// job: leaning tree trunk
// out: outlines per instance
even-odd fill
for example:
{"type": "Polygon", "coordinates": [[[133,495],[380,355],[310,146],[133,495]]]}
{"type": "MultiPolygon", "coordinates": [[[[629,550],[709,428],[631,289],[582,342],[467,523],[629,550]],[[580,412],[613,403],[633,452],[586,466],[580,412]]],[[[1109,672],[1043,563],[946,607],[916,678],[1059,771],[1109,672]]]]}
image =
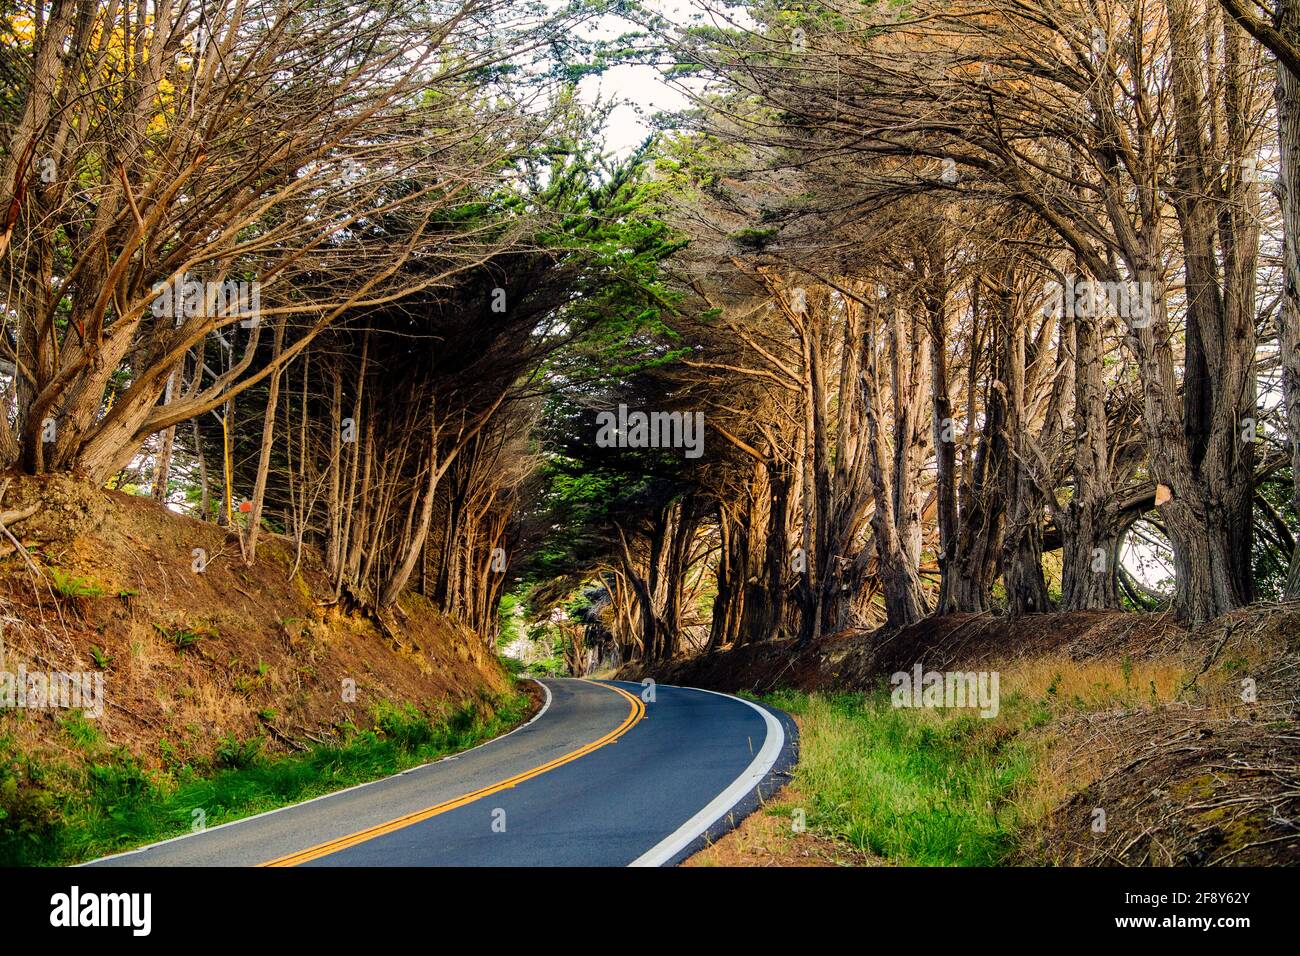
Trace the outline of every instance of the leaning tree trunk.
{"type": "MultiPolygon", "coordinates": [[[[278,365],[270,377],[265,410],[257,470],[243,546],[244,561],[249,566],[253,565],[256,555],[269,472],[281,381],[284,369],[278,365]]],[[[273,356],[278,360],[282,348],[286,317],[281,316],[277,322],[273,338],[273,356]]]]}
{"type": "MultiPolygon", "coordinates": [[[[152,497],[159,502],[166,502],[168,493],[171,467],[175,444],[176,424],[163,430],[155,463],[152,497]]],[[[176,386],[176,380],[183,377],[184,362],[182,361],[169,376],[162,401],[163,406],[171,404],[176,386]]]]}
{"type": "Polygon", "coordinates": [[[440,464],[438,458],[438,445],[439,429],[435,424],[431,431],[430,441],[427,484],[422,493],[413,499],[407,517],[407,525],[411,530],[405,541],[405,550],[397,566],[381,590],[378,605],[382,608],[393,605],[405,587],[423,551],[432,518],[434,498],[438,484],[448,465],[446,461],[440,464]]]}

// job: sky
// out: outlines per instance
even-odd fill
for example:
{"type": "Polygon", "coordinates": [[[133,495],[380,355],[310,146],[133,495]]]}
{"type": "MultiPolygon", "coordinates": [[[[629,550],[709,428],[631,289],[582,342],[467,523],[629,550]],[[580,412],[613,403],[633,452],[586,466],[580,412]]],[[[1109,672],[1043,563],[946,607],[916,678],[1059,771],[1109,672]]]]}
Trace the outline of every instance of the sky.
{"type": "MultiPolygon", "coordinates": [[[[688,105],[688,99],[662,80],[658,70],[653,66],[621,65],[585,79],[579,84],[579,94],[584,103],[592,103],[598,100],[618,103],[611,113],[606,128],[606,144],[610,153],[616,156],[625,156],[638,146],[652,130],[651,119],[656,112],[679,110],[688,105]]],[[[675,23],[682,24],[702,15],[702,10],[694,0],[648,0],[645,6],[675,23]]],[[[630,21],[607,15],[599,21],[591,35],[597,39],[611,40],[637,28],[630,21]]]]}
{"type": "Polygon", "coordinates": [[[625,156],[641,143],[652,130],[649,120],[658,111],[681,109],[688,104],[687,98],[664,83],[655,68],[648,66],[624,65],[608,70],[600,76],[585,79],[580,86],[580,95],[584,102],[590,103],[599,99],[618,103],[609,116],[605,130],[605,143],[608,151],[619,157],[625,156]]]}

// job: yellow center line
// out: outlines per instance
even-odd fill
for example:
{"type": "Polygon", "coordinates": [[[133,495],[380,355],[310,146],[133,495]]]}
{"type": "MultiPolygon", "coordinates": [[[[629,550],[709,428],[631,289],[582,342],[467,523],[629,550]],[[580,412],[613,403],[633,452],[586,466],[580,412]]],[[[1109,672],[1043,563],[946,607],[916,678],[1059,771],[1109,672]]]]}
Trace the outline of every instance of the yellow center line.
{"type": "Polygon", "coordinates": [[[309,848],[259,864],[264,867],[285,867],[299,865],[348,848],[431,818],[519,784],[577,759],[614,741],[640,720],[645,715],[645,705],[640,699],[617,687],[606,684],[597,684],[624,696],[631,705],[629,714],[617,728],[601,737],[573,751],[502,781],[447,801],[309,848]]]}

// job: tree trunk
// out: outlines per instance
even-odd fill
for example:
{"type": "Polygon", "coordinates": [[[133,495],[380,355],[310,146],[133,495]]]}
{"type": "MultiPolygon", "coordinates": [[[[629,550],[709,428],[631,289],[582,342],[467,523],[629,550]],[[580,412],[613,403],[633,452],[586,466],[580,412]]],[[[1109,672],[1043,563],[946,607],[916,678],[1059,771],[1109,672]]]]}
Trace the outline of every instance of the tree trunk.
{"type": "Polygon", "coordinates": [[[895,476],[891,477],[886,465],[895,463],[887,448],[881,422],[877,355],[870,331],[863,335],[861,346],[864,350],[863,370],[860,383],[868,428],[871,483],[875,504],[870,521],[876,543],[878,570],[883,590],[888,626],[900,627],[916,623],[928,612],[916,565],[900,535],[895,513],[895,476]]]}
{"type": "MultiPolygon", "coordinates": [[[[1292,476],[1292,509],[1300,515],[1300,253],[1297,248],[1300,238],[1300,79],[1279,61],[1277,69],[1276,97],[1278,116],[1280,171],[1278,190],[1282,210],[1284,241],[1284,291],[1280,312],[1280,348],[1283,390],[1292,476]]],[[[1275,25],[1281,34],[1294,43],[1300,43],[1300,0],[1277,0],[1275,8],[1275,25]]],[[[1291,601],[1300,598],[1300,543],[1292,557],[1284,596],[1291,601]]]]}
{"type": "MultiPolygon", "coordinates": [[[[255,560],[274,438],[274,432],[283,367],[277,366],[269,381],[257,471],[245,535],[243,551],[245,564],[251,567],[255,560]]],[[[278,359],[282,348],[286,317],[281,316],[277,322],[273,337],[273,356],[278,359]]]]}
{"type": "Polygon", "coordinates": [[[1074,487],[1070,502],[1055,515],[1062,542],[1062,610],[1119,608],[1117,569],[1120,530],[1114,504],[1099,325],[1093,321],[1072,321],[1075,350],[1075,422],[1074,487]]]}
{"type": "Polygon", "coordinates": [[[1029,468],[1028,428],[1025,409],[1026,372],[1025,351],[1026,329],[1015,307],[1016,298],[1008,287],[998,291],[998,337],[1001,341],[999,374],[1005,398],[1005,442],[1011,453],[1004,464],[1003,479],[1004,499],[1007,503],[1007,523],[1001,554],[1003,580],[1010,615],[1048,611],[1049,600],[1042,567],[1042,526],[1044,511],[1043,495],[1029,468]]]}

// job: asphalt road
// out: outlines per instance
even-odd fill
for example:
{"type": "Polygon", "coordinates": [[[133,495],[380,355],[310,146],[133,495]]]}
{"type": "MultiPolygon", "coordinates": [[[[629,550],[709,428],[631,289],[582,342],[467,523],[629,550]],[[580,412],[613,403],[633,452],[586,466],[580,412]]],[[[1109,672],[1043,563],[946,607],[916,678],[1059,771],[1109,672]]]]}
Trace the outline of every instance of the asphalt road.
{"type": "Polygon", "coordinates": [[[529,724],[478,748],[375,782],[98,861],[91,866],[654,866],[676,863],[735,824],[778,786],[794,761],[795,733],[788,716],[734,697],[686,688],[547,678],[548,704],[529,724]]]}

